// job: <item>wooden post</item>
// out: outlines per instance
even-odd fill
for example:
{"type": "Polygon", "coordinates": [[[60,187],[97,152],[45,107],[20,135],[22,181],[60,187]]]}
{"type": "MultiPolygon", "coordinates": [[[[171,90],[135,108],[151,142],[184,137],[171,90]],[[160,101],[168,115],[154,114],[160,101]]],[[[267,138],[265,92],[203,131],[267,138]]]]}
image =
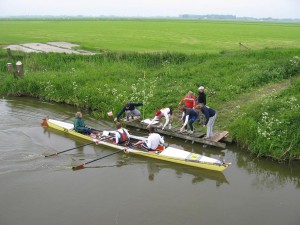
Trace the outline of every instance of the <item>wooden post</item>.
{"type": "Polygon", "coordinates": [[[14,74],[14,70],[13,65],[12,63],[8,63],[6,64],[7,70],[8,72],[12,74],[14,74]]]}
{"type": "Polygon", "coordinates": [[[24,74],[23,65],[21,61],[18,61],[16,64],[16,75],[20,77],[24,76],[24,74]]]}
{"type": "Polygon", "coordinates": [[[7,53],[10,58],[13,58],[11,51],[11,49],[9,48],[7,48],[7,53]]]}
{"type": "Polygon", "coordinates": [[[240,42],[239,45],[240,49],[240,51],[242,47],[248,50],[250,50],[250,48],[249,48],[240,42]]]}

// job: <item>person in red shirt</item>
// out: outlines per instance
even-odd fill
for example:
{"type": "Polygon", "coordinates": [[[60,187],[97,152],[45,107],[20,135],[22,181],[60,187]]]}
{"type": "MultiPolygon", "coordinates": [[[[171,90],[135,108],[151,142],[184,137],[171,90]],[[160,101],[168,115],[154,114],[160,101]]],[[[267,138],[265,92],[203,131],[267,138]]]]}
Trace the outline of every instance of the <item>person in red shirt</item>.
{"type": "Polygon", "coordinates": [[[185,96],[180,100],[179,105],[181,105],[184,101],[184,106],[188,108],[195,108],[196,106],[196,97],[194,96],[192,91],[189,91],[186,96],[185,96]]]}

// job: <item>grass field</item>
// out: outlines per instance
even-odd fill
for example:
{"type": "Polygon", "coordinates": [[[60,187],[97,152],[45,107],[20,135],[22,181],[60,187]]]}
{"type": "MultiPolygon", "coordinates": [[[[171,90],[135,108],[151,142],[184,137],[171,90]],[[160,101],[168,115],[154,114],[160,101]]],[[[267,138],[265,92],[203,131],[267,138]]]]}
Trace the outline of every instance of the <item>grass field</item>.
{"type": "Polygon", "coordinates": [[[103,51],[158,52],[165,51],[169,52],[196,53],[215,53],[223,51],[236,50],[240,49],[239,42],[251,49],[278,48],[299,48],[300,44],[300,25],[291,23],[246,22],[217,21],[177,20],[91,20],[84,21],[72,20],[49,20],[41,21],[29,20],[25,21],[19,20],[0,20],[0,45],[19,44],[30,42],[65,41],[80,44],[82,48],[99,52],[103,51]]]}

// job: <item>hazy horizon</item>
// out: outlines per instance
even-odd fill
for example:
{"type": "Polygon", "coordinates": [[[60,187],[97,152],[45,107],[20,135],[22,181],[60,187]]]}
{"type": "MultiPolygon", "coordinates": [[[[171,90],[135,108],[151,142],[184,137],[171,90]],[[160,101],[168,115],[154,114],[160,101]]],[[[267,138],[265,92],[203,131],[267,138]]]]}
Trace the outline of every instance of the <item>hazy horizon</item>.
{"type": "Polygon", "coordinates": [[[84,0],[73,1],[69,0],[46,0],[42,1],[38,0],[17,0],[13,1],[7,0],[0,0],[0,17],[27,16],[90,16],[95,17],[104,16],[127,17],[177,17],[182,14],[201,15],[231,15],[239,17],[267,18],[270,17],[276,19],[300,19],[300,1],[296,0],[267,0],[263,1],[259,0],[200,0],[196,1],[192,0],[183,1],[179,0],[109,0],[111,1],[84,0]]]}

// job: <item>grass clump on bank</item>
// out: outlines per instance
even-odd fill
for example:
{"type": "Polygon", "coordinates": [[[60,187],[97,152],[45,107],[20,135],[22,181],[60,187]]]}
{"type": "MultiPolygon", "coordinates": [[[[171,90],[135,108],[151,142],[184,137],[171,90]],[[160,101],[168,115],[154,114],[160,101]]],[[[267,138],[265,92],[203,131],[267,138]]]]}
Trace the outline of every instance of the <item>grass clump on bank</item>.
{"type": "Polygon", "coordinates": [[[9,95],[28,96],[37,97],[43,100],[71,104],[80,108],[91,110],[95,117],[105,118],[108,111],[118,112],[127,101],[142,101],[147,102],[142,110],[145,117],[152,117],[154,111],[162,107],[171,106],[176,108],[180,99],[190,90],[196,92],[199,85],[206,86],[207,104],[219,111],[215,128],[227,129],[238,142],[254,154],[261,156],[269,156],[276,159],[299,158],[300,154],[299,144],[300,136],[297,128],[300,124],[299,113],[300,98],[299,93],[299,63],[300,49],[267,49],[263,50],[238,52],[223,52],[219,54],[195,54],[189,55],[181,53],[118,53],[108,52],[92,56],[70,55],[60,54],[14,53],[14,58],[9,58],[3,50],[0,51],[1,58],[0,93],[9,95]],[[25,70],[25,77],[21,79],[16,78],[6,72],[5,63],[10,62],[14,63],[18,60],[22,60],[25,70]],[[278,84],[289,80],[293,84],[278,92],[267,91],[265,97],[253,95],[257,90],[273,84],[278,84]],[[237,106],[236,102],[247,93],[250,101],[240,101],[237,106]]]}
{"type": "Polygon", "coordinates": [[[239,112],[234,122],[229,126],[233,136],[235,136],[240,144],[248,149],[252,153],[258,156],[265,156],[274,158],[279,160],[300,158],[299,156],[300,152],[300,131],[299,127],[300,111],[300,78],[291,79],[291,85],[287,88],[280,92],[274,90],[270,93],[262,97],[249,106],[244,106],[239,112]]]}

